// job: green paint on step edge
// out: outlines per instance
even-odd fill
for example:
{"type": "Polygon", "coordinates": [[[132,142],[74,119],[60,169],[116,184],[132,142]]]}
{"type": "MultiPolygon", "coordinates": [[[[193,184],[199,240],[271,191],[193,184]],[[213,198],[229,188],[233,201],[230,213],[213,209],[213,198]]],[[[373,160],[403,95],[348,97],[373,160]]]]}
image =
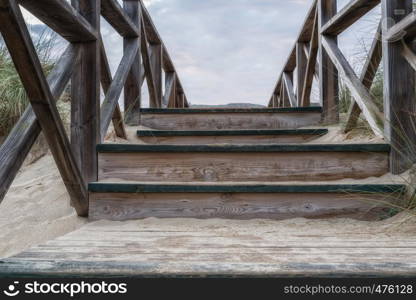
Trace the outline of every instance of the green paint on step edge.
{"type": "Polygon", "coordinates": [[[328,129],[289,129],[287,130],[284,129],[280,130],[201,130],[203,131],[197,130],[137,130],[137,137],[166,137],[189,136],[243,136],[268,135],[272,136],[291,135],[316,135],[320,136],[324,135],[328,133],[328,129]]]}
{"type": "Polygon", "coordinates": [[[199,262],[188,263],[188,271],[169,271],[178,267],[178,263],[158,262],[138,262],[104,261],[100,262],[84,261],[67,261],[47,260],[42,261],[30,260],[20,260],[16,258],[0,259],[0,278],[25,278],[29,277],[38,278],[125,278],[234,278],[304,278],[306,273],[309,277],[329,278],[327,277],[342,278],[350,277],[355,278],[415,278],[416,270],[413,263],[384,262],[376,263],[348,263],[348,269],[345,263],[283,263],[279,264],[261,263],[233,263],[199,262]],[[269,270],[274,269],[274,271],[257,271],[255,270],[269,270]]]}
{"type": "Polygon", "coordinates": [[[296,113],[309,112],[322,113],[322,107],[292,107],[294,108],[288,107],[290,108],[228,108],[220,109],[222,108],[214,109],[191,109],[193,108],[185,109],[169,109],[151,108],[141,109],[140,112],[144,114],[169,114],[171,113],[176,114],[199,113],[292,113],[290,112],[296,113]]]}
{"type": "Polygon", "coordinates": [[[193,152],[226,152],[230,153],[253,152],[390,152],[390,144],[281,144],[259,145],[231,145],[227,144],[221,145],[151,145],[129,144],[99,144],[97,147],[97,151],[101,153],[123,153],[156,152],[174,152],[178,153],[193,152]]]}
{"type": "Polygon", "coordinates": [[[173,185],[122,183],[104,183],[97,182],[90,183],[88,187],[90,192],[101,193],[402,193],[405,189],[405,185],[397,184],[374,184],[358,185],[350,184],[328,185],[230,185],[226,186],[222,185],[183,185],[177,184],[173,185]]]}

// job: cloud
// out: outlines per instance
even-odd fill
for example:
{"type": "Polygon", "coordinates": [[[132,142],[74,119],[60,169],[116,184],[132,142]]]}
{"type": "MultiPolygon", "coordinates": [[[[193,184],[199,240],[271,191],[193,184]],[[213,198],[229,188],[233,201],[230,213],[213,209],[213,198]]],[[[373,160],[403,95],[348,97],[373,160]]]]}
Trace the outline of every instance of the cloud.
{"type": "MultiPolygon", "coordinates": [[[[202,1],[192,0],[143,0],[173,60],[189,100],[193,103],[210,104],[221,104],[231,102],[250,102],[258,104],[267,104],[278,76],[289,53],[311,4],[310,0],[206,0],[202,1]]],[[[113,74],[122,56],[122,38],[102,18],[102,33],[113,74]]],[[[357,41],[357,35],[360,31],[355,29],[346,33],[339,41],[348,57],[356,45],[350,41],[357,41]]],[[[32,22],[37,23],[36,19],[25,11],[25,16],[32,22]]],[[[364,24],[361,28],[368,28],[368,24],[364,24]]],[[[340,3],[345,3],[349,0],[340,0],[340,3]]]]}

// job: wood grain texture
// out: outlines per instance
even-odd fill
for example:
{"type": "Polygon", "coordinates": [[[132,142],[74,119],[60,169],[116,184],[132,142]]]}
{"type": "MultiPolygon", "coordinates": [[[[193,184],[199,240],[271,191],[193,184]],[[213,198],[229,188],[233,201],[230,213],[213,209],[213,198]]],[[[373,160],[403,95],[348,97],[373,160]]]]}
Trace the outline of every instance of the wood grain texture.
{"type": "Polygon", "coordinates": [[[347,193],[352,195],[359,194],[394,194],[400,198],[406,190],[406,186],[402,184],[323,184],[315,182],[311,182],[307,184],[294,183],[290,184],[284,183],[280,184],[262,183],[243,184],[241,183],[221,183],[217,184],[209,183],[205,184],[187,183],[183,184],[173,183],[164,184],[156,183],[140,183],[142,182],[127,183],[93,182],[88,187],[90,192],[97,193],[153,193],[251,193],[292,193],[296,194],[301,193],[347,193]]]}
{"type": "Polygon", "coordinates": [[[319,112],[286,112],[269,113],[222,113],[218,112],[210,113],[197,112],[195,113],[189,112],[182,116],[175,113],[154,114],[150,113],[141,114],[140,124],[149,128],[165,130],[208,130],[231,129],[293,129],[306,126],[316,125],[320,123],[321,115],[319,112]]]}
{"type": "MultiPolygon", "coordinates": [[[[140,31],[137,25],[134,20],[132,20],[130,15],[124,11],[120,5],[117,0],[102,0],[101,9],[101,14],[112,27],[122,36],[126,38],[136,38],[140,36],[140,31]]],[[[131,1],[125,1],[128,2],[133,2],[131,1]]]]}
{"type": "Polygon", "coordinates": [[[66,1],[46,0],[18,0],[17,2],[29,11],[53,30],[70,42],[80,42],[93,41],[98,39],[98,31],[78,12],[66,1]]]}
{"type": "Polygon", "coordinates": [[[177,153],[198,152],[210,152],[233,153],[273,152],[374,152],[389,153],[391,149],[389,144],[380,143],[380,144],[373,143],[363,144],[317,144],[313,143],[307,144],[280,144],[264,145],[262,144],[248,145],[185,145],[181,146],[177,145],[153,145],[131,144],[114,144],[107,143],[97,145],[97,151],[101,153],[136,153],[143,152],[147,153],[156,152],[173,152],[177,153]]]}
{"type": "Polygon", "coordinates": [[[283,72],[283,79],[285,90],[286,95],[288,99],[288,104],[292,107],[297,107],[297,101],[296,96],[294,92],[293,81],[293,73],[289,73],[285,72],[284,74],[283,72]]]}
{"type": "Polygon", "coordinates": [[[304,50],[306,43],[297,42],[296,47],[296,75],[297,73],[296,80],[297,84],[296,97],[296,105],[294,106],[301,106],[302,94],[306,75],[307,61],[308,61],[307,56],[304,50]]]}
{"type": "Polygon", "coordinates": [[[176,106],[176,99],[177,91],[176,87],[177,77],[175,72],[168,72],[166,73],[165,74],[165,84],[164,105],[165,105],[169,108],[175,108],[176,106]]]}
{"type": "Polygon", "coordinates": [[[187,145],[191,144],[194,145],[217,144],[272,144],[281,143],[296,143],[309,142],[320,137],[320,135],[303,135],[299,134],[295,135],[278,135],[274,136],[270,135],[258,135],[254,136],[240,135],[237,134],[233,136],[218,136],[214,135],[210,136],[143,136],[138,137],[142,143],[160,145],[187,145]]]}
{"type": "Polygon", "coordinates": [[[213,131],[205,130],[200,131],[196,130],[190,130],[186,131],[182,130],[177,131],[161,130],[138,130],[137,133],[138,137],[158,137],[193,136],[236,136],[234,135],[243,136],[254,136],[263,135],[274,136],[297,135],[308,135],[312,136],[319,135],[324,135],[328,133],[328,129],[322,129],[319,128],[315,129],[298,129],[276,130],[211,130],[213,131]]]}
{"type": "Polygon", "coordinates": [[[401,53],[406,60],[413,69],[414,70],[416,70],[416,55],[414,51],[406,43],[402,42],[402,51],[401,53]]]}
{"type": "Polygon", "coordinates": [[[410,234],[398,236],[392,233],[376,234],[383,230],[377,224],[362,225],[363,230],[355,231],[334,228],[324,232],[316,228],[307,235],[296,227],[291,228],[278,226],[272,221],[262,220],[261,226],[256,226],[256,232],[247,232],[247,221],[229,220],[221,221],[228,226],[218,226],[207,221],[182,220],[180,223],[165,219],[156,221],[148,220],[129,222],[112,222],[105,225],[101,222],[93,222],[77,230],[53,240],[31,248],[20,254],[0,261],[0,277],[32,275],[43,277],[71,277],[90,278],[117,276],[142,277],[300,277],[410,277],[416,275],[415,252],[416,243],[412,239],[410,234]]]}
{"type": "Polygon", "coordinates": [[[163,114],[161,115],[170,114],[194,114],[217,113],[227,113],[231,114],[238,113],[238,114],[265,113],[322,113],[322,108],[318,106],[312,106],[310,107],[297,107],[275,108],[202,108],[200,109],[196,108],[182,109],[184,108],[170,109],[148,108],[141,109],[141,114],[163,114]]]}
{"type": "Polygon", "coordinates": [[[328,131],[324,129],[309,130],[244,130],[226,131],[222,130],[210,131],[157,131],[153,130],[139,131],[137,133],[138,137],[142,142],[150,144],[171,144],[175,145],[198,144],[251,144],[284,143],[298,143],[310,141],[328,133],[328,131]]]}
{"type": "Polygon", "coordinates": [[[322,39],[322,44],[325,49],[328,56],[337,69],[345,84],[348,88],[351,94],[361,109],[374,134],[380,137],[384,137],[384,118],[383,114],[376,105],[374,100],[368,89],[356,75],[354,71],[336,44],[333,39],[328,38],[324,36],[322,39]]]}
{"type": "MultiPolygon", "coordinates": [[[[36,115],[30,105],[24,112],[0,147],[0,202],[3,200],[6,194],[29,152],[41,132],[40,124],[37,122],[36,115]]],[[[70,45],[64,52],[48,76],[47,81],[54,99],[59,99],[71,77],[73,72],[79,61],[79,45],[70,45]]]]}
{"type": "Polygon", "coordinates": [[[125,52],[108,91],[106,95],[103,103],[101,107],[101,135],[105,136],[112,119],[113,113],[117,105],[120,96],[127,79],[128,75],[135,60],[139,49],[139,39],[135,38],[130,38],[132,39],[125,40],[125,52]]]}
{"type": "MultiPolygon", "coordinates": [[[[320,34],[319,43],[319,60],[319,80],[320,102],[323,108],[323,121],[327,124],[335,124],[339,122],[339,98],[338,100],[339,90],[338,73],[337,69],[330,58],[322,44],[324,35],[320,34]]],[[[323,27],[337,12],[337,0],[319,0],[317,8],[318,10],[318,19],[319,33],[323,27]]],[[[331,39],[333,43],[337,44],[337,36],[327,36],[326,39],[331,39]]]]}
{"type": "MultiPolygon", "coordinates": [[[[71,146],[81,172],[86,183],[97,179],[97,155],[95,150],[96,144],[100,143],[103,137],[100,134],[100,55],[101,51],[99,39],[95,41],[80,44],[81,50],[80,63],[74,73],[71,80],[71,146]]],[[[95,30],[100,31],[100,0],[87,1],[77,0],[72,0],[72,2],[79,12],[91,25],[95,30]]]]}
{"type": "MultiPolygon", "coordinates": [[[[385,134],[386,138],[391,144],[393,148],[391,155],[391,172],[398,175],[411,167],[415,161],[416,145],[416,132],[415,128],[416,120],[416,112],[415,72],[402,55],[402,44],[400,41],[396,42],[383,41],[383,63],[384,85],[384,96],[385,134]]],[[[406,13],[412,13],[413,9],[413,2],[410,0],[382,0],[382,17],[399,23],[406,16],[406,13]],[[396,11],[403,11],[405,14],[397,14],[396,11]]],[[[393,22],[387,22],[388,24],[383,27],[383,35],[386,35],[393,22]]]]}
{"type": "MultiPolygon", "coordinates": [[[[382,25],[381,21],[378,27],[366,60],[361,73],[360,80],[363,84],[366,89],[370,90],[382,59],[382,25]]],[[[359,105],[356,101],[353,101],[350,106],[347,116],[346,124],[344,128],[344,133],[348,132],[353,129],[356,125],[359,117],[361,113],[361,109],[359,105]]],[[[384,123],[383,126],[384,129],[384,123]]]]}
{"type": "Polygon", "coordinates": [[[161,44],[150,44],[149,46],[150,62],[150,66],[152,69],[153,78],[154,82],[154,86],[156,94],[157,107],[162,107],[163,97],[163,93],[162,89],[163,85],[162,80],[162,55],[163,57],[162,49],[163,49],[161,44]]]}
{"type": "MultiPolygon", "coordinates": [[[[107,94],[110,88],[112,81],[112,77],[110,68],[103,42],[101,37],[100,42],[100,68],[101,74],[100,78],[101,84],[104,94],[107,94]]],[[[127,135],[125,129],[122,114],[118,102],[113,113],[112,119],[112,123],[114,127],[115,132],[118,137],[125,139],[127,139],[127,135]]]]}
{"type": "MultiPolygon", "coordinates": [[[[396,16],[400,20],[386,26],[390,27],[383,33],[385,39],[390,42],[395,42],[399,41],[403,39],[410,40],[415,37],[416,31],[416,15],[414,12],[403,16],[396,16]]],[[[407,13],[410,11],[406,10],[404,11],[407,13]]]]}
{"type": "MultiPolygon", "coordinates": [[[[124,87],[124,111],[125,115],[124,117],[125,123],[131,126],[137,126],[139,121],[139,117],[141,104],[141,92],[142,85],[141,76],[142,62],[140,52],[141,54],[141,49],[139,49],[138,53],[129,73],[124,87]]],[[[130,19],[137,28],[140,33],[141,30],[141,20],[142,14],[140,5],[138,1],[123,1],[123,7],[125,12],[130,19]]],[[[126,38],[124,41],[124,49],[125,51],[128,44],[128,40],[126,38]]],[[[142,43],[139,43],[140,48],[142,43]]]]}
{"type": "Polygon", "coordinates": [[[303,86],[301,86],[302,91],[300,100],[300,106],[310,106],[310,97],[312,89],[313,81],[315,75],[316,78],[316,74],[319,73],[319,68],[317,62],[317,58],[319,46],[318,44],[319,42],[318,13],[316,9],[311,40],[308,53],[308,58],[305,73],[305,77],[303,86]],[[318,68],[318,72],[316,72],[317,66],[318,68]]]}
{"type": "Polygon", "coordinates": [[[148,44],[148,39],[145,28],[144,22],[142,17],[141,23],[142,21],[141,28],[141,35],[140,39],[141,43],[141,52],[143,60],[144,73],[147,83],[149,94],[149,107],[154,108],[158,108],[157,93],[157,89],[156,89],[154,69],[152,68],[151,59],[151,55],[150,50],[148,44]]]}
{"type": "Polygon", "coordinates": [[[328,35],[339,35],[363,16],[379,4],[380,4],[380,0],[350,0],[346,5],[321,28],[321,33],[328,35]]]}
{"type": "Polygon", "coordinates": [[[355,195],[339,193],[123,193],[90,193],[90,219],[95,220],[103,219],[117,221],[140,219],[152,217],[163,218],[198,218],[202,219],[213,218],[238,219],[244,220],[258,218],[279,220],[300,217],[312,218],[339,217],[354,217],[363,220],[377,220],[383,211],[390,209],[389,203],[398,203],[393,197],[383,196],[379,194],[355,195]]]}
{"type": "Polygon", "coordinates": [[[44,134],[71,199],[71,202],[80,216],[86,216],[88,212],[88,195],[86,190],[86,186],[74,155],[72,152],[66,133],[55,104],[55,100],[51,92],[41,66],[18,4],[14,1],[8,0],[0,0],[0,30],[26,92],[31,105],[44,134]]]}
{"type": "Polygon", "coordinates": [[[346,178],[363,178],[381,176],[388,172],[388,153],[342,152],[281,152],[277,153],[269,152],[255,153],[257,152],[243,153],[230,152],[226,153],[212,152],[186,152],[180,153],[162,152],[148,153],[143,152],[139,153],[99,153],[99,180],[125,181],[166,182],[198,182],[279,181],[302,180],[307,181],[334,180],[346,178]]]}

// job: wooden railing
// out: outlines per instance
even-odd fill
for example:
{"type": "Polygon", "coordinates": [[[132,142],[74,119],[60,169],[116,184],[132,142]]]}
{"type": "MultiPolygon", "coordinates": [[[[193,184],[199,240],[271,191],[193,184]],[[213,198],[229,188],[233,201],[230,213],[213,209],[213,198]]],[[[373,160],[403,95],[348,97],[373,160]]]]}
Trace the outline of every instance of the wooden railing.
{"type": "Polygon", "coordinates": [[[116,0],[72,0],[71,4],[64,0],[0,0],[0,31],[31,103],[0,148],[0,201],[3,199],[23,162],[40,133],[44,134],[70,196],[72,204],[80,216],[86,216],[88,212],[88,198],[87,183],[97,180],[97,158],[96,145],[104,139],[111,122],[118,137],[126,138],[124,123],[137,125],[141,105],[142,85],[146,79],[149,91],[150,107],[188,107],[187,99],[173,63],[148,13],[141,0],[124,0],[122,8],[116,0]],[[70,43],[52,71],[46,79],[22,15],[20,4],[70,43]],[[113,79],[111,74],[100,31],[100,14],[104,17],[108,22],[124,39],[124,54],[113,79]],[[71,81],[71,132],[68,138],[56,106],[56,101],[64,91],[69,81],[71,81]],[[118,102],[124,87],[124,119],[118,102]],[[100,82],[105,94],[104,102],[100,106],[100,82]],[[165,92],[162,91],[162,71],[165,72],[165,92]]]}
{"type": "Polygon", "coordinates": [[[314,0],[305,21],[280,75],[269,103],[269,107],[302,106],[309,106],[311,102],[311,87],[315,76],[319,84],[319,102],[323,107],[323,123],[339,123],[339,80],[341,79],[350,92],[354,100],[349,110],[344,130],[348,132],[356,126],[359,117],[362,113],[375,135],[385,138],[391,145],[391,171],[396,174],[406,171],[416,160],[416,90],[415,83],[416,55],[413,50],[416,33],[416,14],[413,10],[412,0],[351,0],[343,8],[338,10],[336,0],[314,0]],[[338,36],[377,5],[381,5],[382,11],[381,19],[367,58],[360,75],[356,74],[338,46],[338,36]],[[384,81],[384,109],[380,110],[370,92],[371,87],[378,68],[382,62],[384,81]],[[293,80],[295,72],[297,80],[295,91],[293,80]]]}

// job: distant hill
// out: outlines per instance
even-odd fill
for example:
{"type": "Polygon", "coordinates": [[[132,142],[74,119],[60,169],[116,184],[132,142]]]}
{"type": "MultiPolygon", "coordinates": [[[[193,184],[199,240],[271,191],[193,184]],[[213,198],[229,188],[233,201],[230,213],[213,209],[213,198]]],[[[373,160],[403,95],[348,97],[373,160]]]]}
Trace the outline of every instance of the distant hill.
{"type": "Polygon", "coordinates": [[[191,104],[191,108],[264,108],[267,106],[257,104],[247,103],[228,103],[230,104],[220,105],[213,105],[191,104]]]}

